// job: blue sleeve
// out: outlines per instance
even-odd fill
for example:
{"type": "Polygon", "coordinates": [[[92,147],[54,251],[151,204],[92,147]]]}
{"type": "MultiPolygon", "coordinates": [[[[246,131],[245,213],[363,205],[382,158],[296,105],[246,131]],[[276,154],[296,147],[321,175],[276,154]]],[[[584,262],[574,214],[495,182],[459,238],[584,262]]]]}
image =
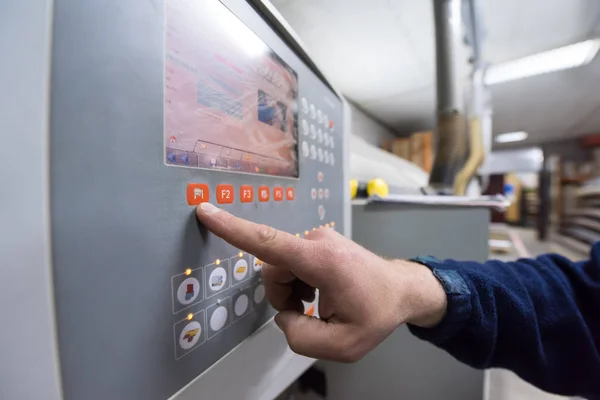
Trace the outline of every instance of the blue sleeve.
{"type": "Polygon", "coordinates": [[[530,383],[549,392],[565,395],[576,395],[591,398],[600,398],[600,242],[592,247],[590,259],[582,262],[572,262],[559,255],[544,255],[534,259],[524,259],[512,262],[489,261],[485,263],[449,261],[441,262],[429,257],[412,260],[428,266],[443,285],[448,297],[447,314],[439,325],[430,329],[408,326],[413,334],[443,349],[462,362],[476,368],[498,367],[511,370],[530,383]]]}

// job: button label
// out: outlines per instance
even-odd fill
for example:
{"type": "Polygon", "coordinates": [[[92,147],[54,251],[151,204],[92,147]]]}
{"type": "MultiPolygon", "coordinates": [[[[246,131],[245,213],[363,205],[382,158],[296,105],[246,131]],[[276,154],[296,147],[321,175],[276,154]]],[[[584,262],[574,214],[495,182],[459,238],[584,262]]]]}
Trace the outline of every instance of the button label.
{"type": "Polygon", "coordinates": [[[240,201],[243,203],[249,203],[253,202],[254,193],[253,188],[252,186],[248,185],[244,185],[240,186],[240,201]]]}
{"type": "Polygon", "coordinates": [[[220,204],[229,204],[233,203],[234,199],[234,189],[232,185],[220,184],[218,185],[217,186],[217,202],[220,204]]]}
{"type": "Polygon", "coordinates": [[[187,350],[195,346],[201,336],[201,327],[200,323],[196,321],[192,321],[185,326],[180,335],[179,344],[182,349],[187,350]]]}
{"type": "Polygon", "coordinates": [[[317,196],[317,192],[316,188],[312,188],[311,191],[311,198],[312,200],[316,200],[317,196]]]}
{"type": "Polygon", "coordinates": [[[278,202],[283,200],[283,188],[281,187],[274,187],[273,190],[274,201],[276,201],[278,202]]]}
{"type": "Polygon", "coordinates": [[[293,201],[295,198],[295,189],[292,187],[288,187],[286,190],[286,199],[289,201],[293,201]]]}
{"type": "Polygon", "coordinates": [[[319,171],[317,176],[318,180],[318,182],[323,182],[324,178],[324,176],[323,172],[319,171]]]}
{"type": "Polygon", "coordinates": [[[319,205],[318,210],[318,212],[320,220],[323,220],[325,216],[325,209],[323,205],[319,205]]]}
{"type": "Polygon", "coordinates": [[[270,190],[268,186],[260,186],[258,190],[259,190],[259,201],[262,202],[268,202],[270,197],[270,190]]]}
{"type": "Polygon", "coordinates": [[[186,195],[187,201],[189,205],[198,205],[204,202],[208,202],[210,198],[209,188],[207,184],[203,184],[189,183],[186,190],[186,195]]]}
{"type": "Polygon", "coordinates": [[[181,305],[188,305],[192,303],[197,299],[199,295],[201,290],[200,283],[197,279],[193,277],[189,277],[184,280],[179,286],[177,292],[177,299],[181,305]]]}

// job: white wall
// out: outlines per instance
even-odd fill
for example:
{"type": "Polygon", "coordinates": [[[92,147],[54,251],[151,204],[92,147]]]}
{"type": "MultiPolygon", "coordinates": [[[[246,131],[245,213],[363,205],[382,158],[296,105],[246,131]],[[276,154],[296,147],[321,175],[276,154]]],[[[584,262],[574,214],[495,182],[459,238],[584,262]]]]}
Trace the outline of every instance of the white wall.
{"type": "Polygon", "coordinates": [[[390,130],[365,113],[353,104],[349,102],[351,113],[351,126],[352,134],[361,138],[371,144],[378,146],[378,147],[386,140],[394,138],[396,136],[390,130]]]}

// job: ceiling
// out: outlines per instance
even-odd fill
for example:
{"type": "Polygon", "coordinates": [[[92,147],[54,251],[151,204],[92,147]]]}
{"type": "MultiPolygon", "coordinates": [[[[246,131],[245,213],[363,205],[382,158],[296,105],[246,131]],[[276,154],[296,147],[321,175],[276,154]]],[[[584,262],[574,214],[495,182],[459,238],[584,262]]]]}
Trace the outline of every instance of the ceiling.
{"type": "MultiPolygon", "coordinates": [[[[434,34],[432,0],[271,0],[302,40],[311,56],[335,86],[365,111],[399,134],[432,128],[434,124],[435,95],[434,34]]],[[[527,143],[540,143],[565,137],[600,132],[600,56],[587,66],[492,86],[494,113],[494,133],[526,130],[530,135],[527,143]]],[[[481,0],[485,33],[484,52],[486,61],[497,63],[600,36],[600,0],[481,0]]]]}

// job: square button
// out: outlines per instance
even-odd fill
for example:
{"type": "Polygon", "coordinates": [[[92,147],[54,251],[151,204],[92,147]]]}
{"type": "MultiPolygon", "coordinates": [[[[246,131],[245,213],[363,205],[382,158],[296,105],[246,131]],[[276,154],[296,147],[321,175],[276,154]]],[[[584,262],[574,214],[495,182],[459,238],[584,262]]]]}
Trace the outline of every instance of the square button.
{"type": "Polygon", "coordinates": [[[229,258],[217,261],[204,267],[205,298],[209,298],[229,288],[231,283],[230,262],[229,258]]]}
{"type": "Polygon", "coordinates": [[[219,302],[210,306],[206,310],[207,332],[208,339],[210,339],[227,328],[230,324],[231,320],[231,297],[227,297],[219,300],[219,302]]]}
{"type": "Polygon", "coordinates": [[[171,278],[172,301],[173,307],[173,313],[175,314],[196,304],[202,301],[204,292],[203,287],[202,268],[198,268],[194,269],[190,269],[183,273],[176,275],[171,278]]]}
{"type": "Polygon", "coordinates": [[[258,188],[259,194],[259,201],[262,202],[268,202],[270,197],[270,188],[267,186],[261,186],[258,188]]]}
{"type": "Polygon", "coordinates": [[[186,194],[187,201],[189,205],[198,205],[204,202],[208,202],[210,199],[210,193],[208,185],[204,184],[191,183],[187,185],[186,194]]]}
{"type": "Polygon", "coordinates": [[[219,184],[216,189],[216,194],[218,204],[232,204],[234,200],[234,190],[233,185],[219,184]]]}
{"type": "Polygon", "coordinates": [[[191,318],[186,318],[174,324],[175,356],[177,360],[202,345],[206,340],[205,310],[201,310],[190,315],[191,318]]]}
{"type": "Polygon", "coordinates": [[[286,199],[289,201],[293,201],[295,198],[295,189],[292,187],[288,187],[286,190],[286,199]]]}
{"type": "Polygon", "coordinates": [[[240,187],[240,201],[243,203],[249,203],[253,202],[254,194],[253,187],[249,185],[243,185],[241,186],[240,187]]]}
{"type": "Polygon", "coordinates": [[[273,189],[273,193],[274,201],[276,201],[278,202],[283,200],[283,188],[281,187],[274,187],[273,189]]]}

